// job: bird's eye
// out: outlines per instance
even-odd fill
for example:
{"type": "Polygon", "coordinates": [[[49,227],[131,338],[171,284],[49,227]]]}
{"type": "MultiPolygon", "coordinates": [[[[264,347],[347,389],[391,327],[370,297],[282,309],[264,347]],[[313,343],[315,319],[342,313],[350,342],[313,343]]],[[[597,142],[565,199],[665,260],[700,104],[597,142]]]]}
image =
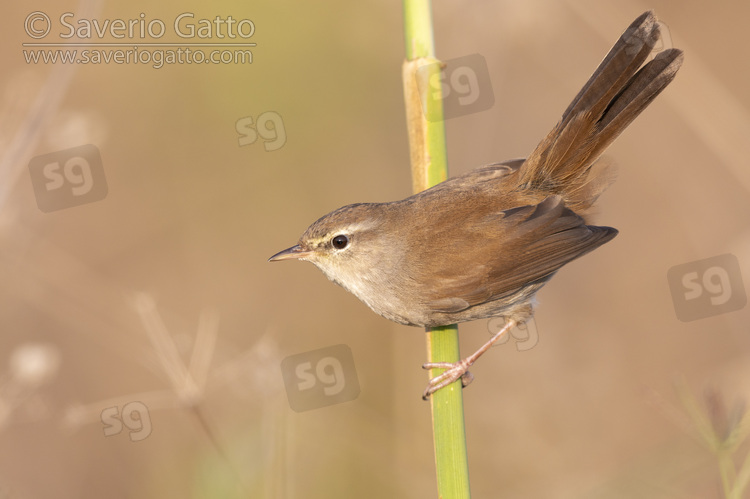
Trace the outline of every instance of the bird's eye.
{"type": "Polygon", "coordinates": [[[336,235],[331,241],[333,247],[340,250],[345,248],[348,244],[349,242],[349,238],[345,235],[336,235]]]}

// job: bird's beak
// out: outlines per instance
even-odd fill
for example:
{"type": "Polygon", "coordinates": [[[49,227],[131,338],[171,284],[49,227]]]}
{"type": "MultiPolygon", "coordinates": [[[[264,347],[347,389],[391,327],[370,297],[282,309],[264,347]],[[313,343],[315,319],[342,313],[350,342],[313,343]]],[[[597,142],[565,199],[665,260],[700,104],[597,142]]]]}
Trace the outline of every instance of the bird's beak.
{"type": "Polygon", "coordinates": [[[314,252],[307,250],[303,249],[300,245],[295,245],[276,254],[269,258],[269,261],[278,261],[294,259],[305,259],[310,256],[314,252]]]}

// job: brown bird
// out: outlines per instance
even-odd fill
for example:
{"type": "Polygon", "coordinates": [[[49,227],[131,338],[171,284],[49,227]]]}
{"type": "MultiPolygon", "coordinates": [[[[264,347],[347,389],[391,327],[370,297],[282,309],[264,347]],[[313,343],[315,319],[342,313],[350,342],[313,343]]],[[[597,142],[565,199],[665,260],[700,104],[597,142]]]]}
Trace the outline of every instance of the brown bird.
{"type": "Polygon", "coordinates": [[[445,372],[431,380],[423,397],[463,377],[465,385],[472,379],[467,368],[502,335],[531,316],[534,294],[564,265],[612,239],[618,232],[615,228],[587,225],[583,217],[614,177],[604,162],[597,162],[602,153],[673,79],[683,60],[682,50],[666,49],[644,65],[660,36],[659,26],[653,12],[643,13],[629,26],[563,114],[561,120],[526,159],[513,160],[478,168],[400,201],[346,205],[315,221],[302,235],[298,244],[271,257],[271,261],[295,259],[311,261],[331,280],[349,290],[379,315],[404,325],[433,327],[498,316],[506,318],[505,327],[475,353],[456,363],[427,363],[424,368],[446,368],[445,372]]]}

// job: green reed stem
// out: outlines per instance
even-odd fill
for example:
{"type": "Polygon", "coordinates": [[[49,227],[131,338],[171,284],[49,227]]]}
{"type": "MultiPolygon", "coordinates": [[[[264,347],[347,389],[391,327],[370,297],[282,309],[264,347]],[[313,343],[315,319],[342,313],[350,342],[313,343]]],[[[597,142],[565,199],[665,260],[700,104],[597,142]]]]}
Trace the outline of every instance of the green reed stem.
{"type": "MultiPolygon", "coordinates": [[[[413,187],[415,193],[441,182],[447,178],[447,164],[442,102],[439,85],[430,84],[438,81],[441,68],[440,62],[435,58],[430,0],[404,0],[406,59],[403,69],[403,76],[407,119],[411,156],[413,187]]],[[[470,492],[461,380],[439,390],[430,397],[435,454],[438,496],[442,499],[470,499],[470,492]]],[[[455,362],[459,360],[458,327],[451,325],[427,330],[427,340],[428,358],[430,362],[455,362]]],[[[443,370],[433,369],[429,372],[430,377],[436,376],[443,370]]]]}

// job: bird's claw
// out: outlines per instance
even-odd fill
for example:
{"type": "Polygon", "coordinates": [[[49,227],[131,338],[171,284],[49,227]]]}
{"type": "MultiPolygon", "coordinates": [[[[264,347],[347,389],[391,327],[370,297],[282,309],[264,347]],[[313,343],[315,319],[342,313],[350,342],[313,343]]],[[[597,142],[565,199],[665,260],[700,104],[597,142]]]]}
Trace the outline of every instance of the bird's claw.
{"type": "Polygon", "coordinates": [[[467,370],[471,364],[465,359],[455,363],[442,362],[426,363],[422,365],[423,369],[431,369],[435,368],[442,369],[446,371],[431,379],[423,393],[422,399],[427,401],[431,394],[442,388],[451,384],[460,378],[462,383],[462,387],[468,386],[473,380],[473,375],[467,370]]]}

